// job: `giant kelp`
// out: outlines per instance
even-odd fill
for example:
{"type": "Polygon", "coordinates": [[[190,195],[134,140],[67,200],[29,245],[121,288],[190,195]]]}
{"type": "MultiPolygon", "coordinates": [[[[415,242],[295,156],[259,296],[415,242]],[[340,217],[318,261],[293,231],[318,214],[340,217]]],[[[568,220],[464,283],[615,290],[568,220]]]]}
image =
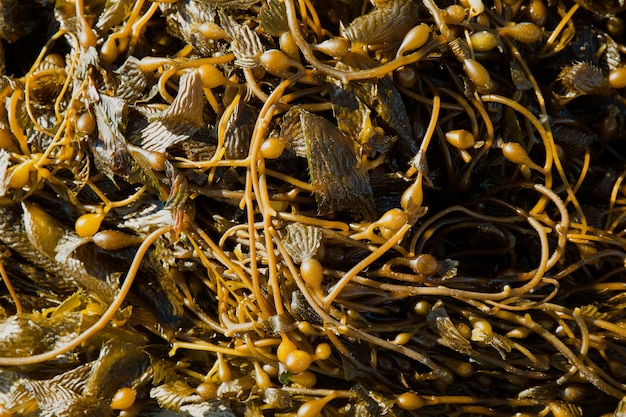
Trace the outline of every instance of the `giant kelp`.
{"type": "Polygon", "coordinates": [[[625,266],[626,195],[624,129],[626,73],[622,64],[625,8],[618,2],[556,0],[454,1],[201,0],[72,0],[18,2],[6,0],[0,6],[0,277],[0,409],[2,416],[177,415],[309,417],[442,415],[539,416],[622,415],[626,391],[625,266]]]}

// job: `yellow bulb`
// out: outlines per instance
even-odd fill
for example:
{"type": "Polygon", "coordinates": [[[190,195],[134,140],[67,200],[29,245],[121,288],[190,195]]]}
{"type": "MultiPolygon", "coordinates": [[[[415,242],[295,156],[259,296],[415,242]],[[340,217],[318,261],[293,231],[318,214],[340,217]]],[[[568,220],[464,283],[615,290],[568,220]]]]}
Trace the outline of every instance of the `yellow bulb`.
{"type": "Polygon", "coordinates": [[[309,367],[313,359],[311,355],[307,352],[302,350],[294,350],[287,355],[284,362],[286,369],[293,373],[298,373],[306,371],[309,367]]]}
{"type": "Polygon", "coordinates": [[[214,383],[204,382],[196,386],[196,391],[203,399],[207,400],[211,400],[217,398],[218,385],[214,383]]]}
{"type": "Polygon", "coordinates": [[[389,210],[376,222],[380,229],[381,236],[387,240],[409,221],[409,217],[406,212],[398,208],[394,208],[389,210]]]}
{"type": "Polygon", "coordinates": [[[290,382],[293,384],[296,384],[306,388],[310,388],[314,387],[317,381],[316,375],[310,371],[304,371],[304,372],[292,375],[290,378],[290,382]]]}
{"type": "Polygon", "coordinates": [[[404,191],[401,197],[401,207],[406,211],[410,212],[417,209],[421,207],[423,200],[422,177],[421,179],[421,175],[415,182],[404,191]]]}
{"type": "Polygon", "coordinates": [[[516,327],[506,332],[506,337],[513,338],[523,339],[527,337],[531,334],[531,330],[525,327],[516,327]]]}
{"type": "Polygon", "coordinates": [[[287,31],[280,34],[279,40],[280,50],[284,53],[291,59],[297,62],[300,62],[300,53],[299,48],[296,43],[290,31],[287,31]]]}
{"type": "Polygon", "coordinates": [[[442,16],[444,21],[448,24],[460,24],[465,18],[466,14],[466,10],[463,6],[457,5],[451,5],[442,10],[442,16]]]}
{"type": "Polygon", "coordinates": [[[450,144],[459,149],[467,149],[472,147],[475,145],[476,141],[472,133],[464,129],[457,129],[446,132],[446,139],[450,144]]]}
{"type": "Polygon", "coordinates": [[[542,168],[540,167],[531,160],[526,151],[519,143],[515,142],[506,142],[502,147],[502,152],[505,158],[511,162],[518,164],[523,164],[530,168],[535,170],[542,171],[542,168]]]}
{"type": "Polygon", "coordinates": [[[114,62],[118,58],[119,52],[115,39],[109,37],[102,45],[100,53],[100,57],[105,64],[110,64],[114,62]]]}
{"type": "Polygon", "coordinates": [[[608,364],[608,367],[612,375],[616,376],[619,380],[623,380],[626,379],[626,363],[625,365],[622,361],[614,360],[610,360],[608,364]]]}
{"type": "Polygon", "coordinates": [[[342,37],[334,37],[324,41],[314,46],[315,49],[329,56],[336,57],[342,57],[346,55],[350,50],[351,45],[349,40],[342,37]]]}
{"type": "Polygon", "coordinates": [[[484,66],[474,59],[468,58],[463,61],[463,67],[467,75],[475,86],[478,91],[482,93],[490,92],[493,88],[493,83],[491,79],[490,74],[484,66]]]}
{"type": "Polygon", "coordinates": [[[229,39],[230,38],[226,31],[217,24],[212,22],[205,22],[194,28],[199,32],[205,37],[212,40],[229,39]]]}
{"type": "Polygon", "coordinates": [[[34,162],[33,160],[28,160],[17,165],[12,169],[10,179],[9,177],[8,187],[14,189],[20,189],[27,185],[29,181],[31,169],[34,162]]]}
{"type": "Polygon", "coordinates": [[[262,368],[266,374],[270,377],[277,377],[279,374],[280,370],[278,366],[274,364],[264,364],[262,368]]]}
{"type": "Polygon", "coordinates": [[[403,66],[394,72],[394,78],[398,84],[399,84],[403,87],[408,89],[412,88],[416,85],[418,78],[416,70],[413,66],[403,66]]]}
{"type": "Polygon", "coordinates": [[[298,330],[302,333],[308,335],[314,335],[318,333],[314,327],[310,322],[306,321],[299,321],[297,325],[298,330]]]}
{"type": "Polygon", "coordinates": [[[306,282],[309,287],[317,291],[319,291],[323,281],[323,267],[317,259],[313,258],[308,258],[303,260],[300,267],[300,271],[302,279],[306,282]]]}
{"type": "Polygon", "coordinates": [[[327,343],[322,343],[316,346],[314,359],[317,360],[324,360],[328,359],[331,355],[332,354],[332,350],[329,344],[327,343]]]}
{"type": "Polygon", "coordinates": [[[427,315],[431,310],[431,305],[428,301],[422,300],[416,303],[413,309],[416,314],[421,315],[427,315]]]}
{"type": "Polygon", "coordinates": [[[277,349],[277,357],[280,362],[285,363],[288,354],[296,350],[297,350],[297,346],[286,336],[282,336],[282,340],[277,349]]]}
{"type": "Polygon", "coordinates": [[[474,328],[479,330],[487,337],[493,337],[493,332],[491,324],[486,320],[484,319],[479,319],[473,322],[473,324],[474,328]]]}
{"type": "Polygon", "coordinates": [[[454,373],[459,376],[463,378],[465,378],[469,377],[473,375],[474,371],[473,367],[471,363],[463,362],[459,362],[453,369],[454,373]]]}
{"type": "Polygon", "coordinates": [[[142,243],[143,239],[142,237],[130,235],[120,231],[114,230],[103,230],[94,234],[92,238],[92,242],[102,249],[109,250],[118,250],[133,245],[138,245],[142,243]]]}
{"type": "Polygon", "coordinates": [[[425,400],[420,396],[414,393],[410,392],[406,392],[396,397],[396,403],[399,408],[406,410],[416,410],[423,407],[425,404],[425,400]]]}
{"type": "Polygon", "coordinates": [[[41,66],[47,68],[53,67],[58,68],[65,68],[66,65],[65,58],[61,55],[57,53],[53,53],[46,55],[43,60],[41,66]]]}
{"type": "Polygon", "coordinates": [[[79,236],[84,238],[93,236],[98,231],[105,216],[105,213],[88,213],[81,216],[76,220],[75,225],[75,231],[79,236]]]}
{"type": "Polygon", "coordinates": [[[521,176],[526,180],[529,181],[532,177],[532,169],[527,166],[523,164],[521,164],[519,168],[521,176]]]}
{"type": "Polygon", "coordinates": [[[543,33],[541,27],[534,23],[530,22],[522,22],[511,26],[506,26],[499,28],[500,34],[509,36],[523,43],[532,43],[537,41],[541,39],[543,33]]]}
{"type": "Polygon", "coordinates": [[[285,147],[285,143],[283,139],[278,137],[271,137],[263,141],[260,148],[260,152],[264,159],[275,159],[281,156],[283,152],[285,147]]]}
{"type": "Polygon", "coordinates": [[[271,382],[270,378],[266,372],[262,368],[259,363],[255,361],[254,363],[255,373],[255,381],[258,388],[263,391],[271,387],[271,382]]]}
{"type": "Polygon", "coordinates": [[[90,47],[96,47],[97,43],[97,39],[92,29],[85,22],[82,29],[78,35],[78,39],[80,44],[84,49],[88,49],[90,47]]]}
{"type": "Polygon", "coordinates": [[[218,353],[218,376],[221,382],[226,382],[231,381],[232,377],[232,372],[227,362],[223,357],[222,353],[218,353]]]}
{"type": "Polygon", "coordinates": [[[413,270],[420,275],[429,277],[439,273],[440,265],[437,259],[433,256],[429,254],[420,254],[410,262],[410,265],[413,270]]]}
{"type": "Polygon", "coordinates": [[[271,49],[273,50],[268,50],[263,53],[260,58],[260,61],[263,67],[270,72],[278,72],[285,71],[294,66],[295,62],[284,53],[275,49],[271,49]]]}
{"type": "Polygon", "coordinates": [[[229,83],[229,81],[215,65],[210,64],[201,65],[197,70],[200,76],[201,81],[204,88],[212,89],[229,83]]]}
{"type": "Polygon", "coordinates": [[[479,31],[470,34],[470,42],[472,47],[475,52],[486,52],[491,50],[499,45],[499,40],[497,36],[493,33],[489,31],[479,31]]]}
{"type": "Polygon", "coordinates": [[[419,25],[412,28],[405,36],[397,52],[397,56],[401,56],[408,51],[417,49],[424,45],[428,40],[430,35],[431,29],[428,25],[423,23],[419,25]]]}
{"type": "Polygon", "coordinates": [[[408,343],[411,339],[413,335],[412,333],[403,332],[396,335],[395,340],[394,338],[394,343],[401,345],[408,343]]]}
{"type": "Polygon", "coordinates": [[[286,211],[289,207],[289,202],[285,200],[270,200],[269,204],[271,208],[277,212],[282,212],[286,211]]]}
{"type": "Polygon", "coordinates": [[[95,130],[96,126],[96,121],[93,115],[89,113],[83,113],[76,121],[76,131],[83,135],[90,135],[95,130]]]}
{"type": "Polygon", "coordinates": [[[114,395],[111,401],[110,405],[112,409],[117,410],[121,410],[126,409],[132,406],[135,402],[137,393],[135,389],[128,387],[123,387],[118,390],[114,395]]]}
{"type": "Polygon", "coordinates": [[[332,394],[322,398],[308,401],[302,404],[298,410],[296,417],[318,417],[321,412],[327,403],[333,399],[336,398],[337,394],[333,392],[332,394]]]}
{"type": "Polygon", "coordinates": [[[626,87],[626,67],[620,67],[609,72],[608,77],[609,86],[614,89],[620,89],[626,87]]]}
{"type": "Polygon", "coordinates": [[[531,21],[539,26],[544,26],[546,23],[548,17],[548,13],[546,5],[543,0],[531,0],[528,5],[526,11],[528,16],[531,21]]]}

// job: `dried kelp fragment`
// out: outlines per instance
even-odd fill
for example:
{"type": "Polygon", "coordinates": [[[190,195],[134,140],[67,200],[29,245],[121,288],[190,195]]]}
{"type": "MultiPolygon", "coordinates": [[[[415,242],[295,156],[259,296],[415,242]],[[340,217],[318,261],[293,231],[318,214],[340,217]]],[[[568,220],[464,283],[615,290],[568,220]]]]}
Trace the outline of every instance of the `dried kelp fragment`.
{"type": "Polygon", "coordinates": [[[360,100],[353,89],[352,85],[345,86],[345,88],[341,88],[333,84],[329,84],[329,88],[333,110],[339,129],[358,143],[361,144],[360,154],[369,158],[373,159],[382,155],[387,155],[398,138],[385,135],[385,130],[378,126],[374,121],[371,109],[360,100]]]}
{"type": "Polygon", "coordinates": [[[311,306],[306,299],[301,291],[297,290],[292,292],[291,297],[290,306],[292,310],[296,315],[302,319],[312,323],[318,324],[322,324],[323,320],[315,310],[311,306]]]}
{"type": "Polygon", "coordinates": [[[148,151],[164,152],[171,146],[190,138],[199,130],[202,124],[203,116],[202,108],[204,99],[201,79],[198,71],[190,71],[180,76],[179,93],[169,107],[148,124],[142,132],[142,137],[139,145],[148,151]]]}
{"type": "Polygon", "coordinates": [[[264,32],[271,36],[279,36],[283,33],[289,31],[289,28],[286,16],[286,9],[284,3],[277,0],[270,0],[261,8],[261,12],[259,14],[259,22],[264,32]]]}
{"type": "Polygon", "coordinates": [[[442,302],[438,301],[427,315],[427,320],[429,325],[434,332],[440,336],[438,343],[460,353],[468,355],[472,352],[471,342],[460,333],[452,321],[444,307],[442,302]]]}
{"type": "Polygon", "coordinates": [[[167,24],[168,32],[177,37],[185,41],[185,43],[192,45],[198,52],[204,56],[208,56],[217,49],[217,45],[215,41],[204,36],[196,29],[197,25],[209,22],[214,23],[217,17],[217,13],[214,7],[207,2],[203,1],[191,0],[193,1],[177,2],[174,4],[161,3],[161,7],[164,13],[167,17],[167,24]]]}
{"type": "Polygon", "coordinates": [[[184,305],[183,297],[179,290],[170,265],[172,261],[171,253],[164,246],[158,245],[150,255],[145,267],[148,275],[152,278],[148,283],[141,279],[138,284],[138,292],[149,298],[151,305],[154,305],[154,312],[158,320],[155,327],[162,333],[174,332],[178,329],[183,319],[184,311],[183,305],[184,305]]]}
{"type": "Polygon", "coordinates": [[[548,405],[553,415],[557,416],[570,417],[583,417],[583,412],[581,407],[575,404],[571,404],[559,401],[558,402],[550,402],[548,405]]]}
{"type": "Polygon", "coordinates": [[[373,195],[368,178],[367,173],[358,160],[354,147],[354,143],[333,124],[326,119],[306,111],[298,107],[294,107],[283,118],[283,129],[281,133],[286,139],[292,149],[304,149],[304,156],[307,158],[311,182],[314,187],[319,213],[323,215],[335,212],[347,212],[360,219],[372,219],[376,216],[373,195]]]}
{"type": "MultiPolygon", "coordinates": [[[[366,147],[365,152],[378,147],[385,143],[390,146],[389,134],[395,134],[397,138],[398,157],[402,165],[418,152],[418,146],[412,135],[411,124],[405,105],[399,92],[389,77],[383,77],[375,81],[365,83],[355,82],[345,85],[329,77],[327,85],[331,94],[331,100],[339,128],[346,132],[351,132],[350,136],[366,147]]],[[[354,56],[346,63],[339,64],[338,68],[349,70],[370,68],[375,65],[373,61],[366,57],[354,56]]]]}
{"type": "Polygon", "coordinates": [[[368,389],[363,383],[356,383],[350,390],[358,394],[358,399],[350,403],[347,407],[349,414],[358,417],[383,416],[396,417],[396,414],[393,409],[395,402],[375,391],[368,389]]]}
{"type": "Polygon", "coordinates": [[[111,28],[120,24],[129,17],[131,11],[134,4],[134,0],[111,0],[106,3],[105,8],[95,24],[95,27],[104,33],[108,32],[111,28]]]}
{"type": "Polygon", "coordinates": [[[188,385],[184,381],[178,380],[170,383],[165,383],[157,387],[151,389],[150,394],[152,398],[156,399],[160,406],[167,409],[177,411],[184,405],[189,404],[197,404],[202,402],[205,400],[195,392],[197,391],[188,385]]]}
{"type": "Polygon", "coordinates": [[[296,263],[300,263],[304,260],[313,257],[321,244],[322,234],[322,229],[318,227],[307,225],[300,223],[291,223],[286,228],[287,236],[282,240],[285,248],[296,263]]]}
{"type": "Polygon", "coordinates": [[[130,103],[134,103],[140,99],[147,99],[144,96],[144,91],[148,85],[148,79],[146,73],[142,71],[139,66],[139,60],[133,56],[129,56],[125,62],[114,72],[117,78],[117,85],[115,89],[116,93],[116,97],[125,100],[130,103]]]}
{"type": "Polygon", "coordinates": [[[339,129],[347,135],[351,136],[354,140],[361,144],[365,143],[374,133],[375,127],[372,122],[371,117],[371,110],[358,98],[351,85],[348,85],[343,88],[333,84],[328,85],[331,96],[333,110],[339,129]]]}
{"type": "MultiPolygon", "coordinates": [[[[31,97],[43,104],[52,100],[54,100],[59,93],[66,80],[67,75],[65,65],[58,66],[48,61],[42,61],[33,74],[34,80],[29,83],[30,90],[32,95],[31,97]]],[[[50,115],[42,114],[39,118],[50,117],[50,115]]]]}
{"type": "Polygon", "coordinates": [[[566,125],[560,125],[553,128],[552,131],[554,138],[556,144],[560,145],[568,156],[573,157],[584,154],[586,148],[587,148],[595,142],[598,142],[598,138],[594,135],[585,131],[580,128],[571,127],[566,125]]]}
{"type": "Polygon", "coordinates": [[[472,329],[472,333],[471,340],[477,342],[481,342],[487,344],[491,346],[498,351],[503,360],[507,359],[505,354],[510,353],[514,346],[513,342],[508,338],[504,336],[494,333],[486,332],[478,326],[472,329]]]}
{"type": "Polygon", "coordinates": [[[264,51],[265,53],[265,48],[261,42],[258,35],[251,30],[247,25],[238,23],[229,15],[221,11],[219,15],[222,23],[222,27],[232,39],[230,46],[236,58],[235,63],[243,68],[254,68],[259,66],[259,58],[264,51]]]}
{"type": "MultiPolygon", "coordinates": [[[[39,416],[65,416],[70,417],[83,415],[96,416],[107,416],[112,415],[110,406],[111,396],[94,395],[88,391],[87,387],[97,379],[101,379],[101,383],[107,383],[113,374],[128,383],[129,375],[118,367],[110,367],[105,370],[108,377],[102,378],[102,373],[93,372],[103,357],[101,352],[101,357],[96,361],[85,364],[47,379],[40,379],[42,374],[33,374],[26,372],[13,374],[8,399],[4,406],[8,411],[21,415],[31,415],[36,412],[39,416]],[[117,372],[110,372],[113,368],[117,372]]],[[[119,388],[120,384],[114,384],[107,387],[109,391],[113,392],[119,388]]],[[[107,362],[107,366],[116,365],[107,362]]],[[[123,360],[130,361],[129,357],[123,360]]]]}
{"type": "Polygon", "coordinates": [[[277,408],[284,408],[291,407],[293,403],[291,394],[281,389],[275,388],[269,388],[265,390],[263,399],[266,404],[270,404],[277,408]]]}
{"type": "Polygon", "coordinates": [[[576,98],[585,95],[598,95],[605,96],[609,94],[610,90],[608,81],[606,77],[600,69],[588,62],[580,62],[569,66],[565,66],[558,75],[555,81],[554,91],[559,104],[564,105],[576,98]]]}
{"type": "Polygon", "coordinates": [[[610,36],[607,34],[603,34],[602,37],[603,42],[606,46],[604,50],[598,60],[601,68],[608,71],[615,70],[621,66],[621,56],[619,44],[610,36]]]}
{"type": "Polygon", "coordinates": [[[227,122],[224,136],[225,158],[230,159],[242,159],[248,156],[249,147],[252,135],[254,129],[254,125],[258,115],[258,110],[252,106],[244,102],[239,102],[236,106],[231,116],[227,122]]]}
{"type": "MultiPolygon", "coordinates": [[[[21,382],[24,391],[30,394],[28,398],[20,397],[20,402],[26,399],[30,400],[28,405],[36,411],[38,416],[49,417],[57,416],[70,417],[82,415],[88,415],[98,417],[103,417],[112,415],[109,402],[99,398],[94,398],[84,397],[60,384],[45,380],[30,380],[26,379],[21,382]]],[[[15,407],[15,411],[23,415],[24,411],[20,410],[23,406],[15,407]]]]}
{"type": "Polygon", "coordinates": [[[410,0],[389,0],[391,1],[379,3],[373,10],[366,14],[353,20],[348,27],[343,30],[343,35],[354,44],[381,44],[401,40],[406,33],[417,23],[418,13],[418,7],[417,3],[410,0]]]}
{"type": "MultiPolygon", "coordinates": [[[[66,314],[61,317],[48,317],[36,312],[19,317],[12,316],[0,322],[0,327],[2,331],[2,339],[0,343],[0,355],[12,357],[28,356],[38,354],[59,346],[76,336],[80,332],[83,317],[81,313],[75,312],[66,314]]],[[[63,362],[68,360],[69,356],[63,356],[58,359],[63,362]]]]}
{"type": "Polygon", "coordinates": [[[100,351],[99,358],[95,361],[90,373],[89,378],[84,387],[84,395],[96,398],[111,399],[117,390],[140,377],[150,367],[150,359],[148,355],[141,347],[128,343],[123,343],[116,341],[109,341],[100,351]],[[110,371],[115,369],[115,373],[110,371]]]}
{"type": "Polygon", "coordinates": [[[23,203],[21,210],[18,206],[0,207],[0,215],[5,221],[0,223],[0,241],[30,263],[57,277],[55,290],[62,292],[79,288],[87,289],[105,300],[112,299],[114,290],[111,279],[121,271],[119,263],[112,262],[110,258],[96,255],[93,247],[83,246],[79,248],[80,252],[68,257],[62,262],[56,262],[55,257],[57,244],[61,241],[61,237],[70,231],[60,221],[33,203],[23,203]]]}
{"type": "Polygon", "coordinates": [[[417,143],[413,138],[411,131],[411,124],[404,103],[400,94],[389,77],[384,77],[373,83],[355,84],[355,90],[360,99],[372,109],[381,120],[380,125],[386,132],[394,132],[398,137],[399,154],[408,157],[416,154],[418,149],[417,143]]]}
{"type": "Polygon", "coordinates": [[[153,204],[139,208],[123,216],[117,226],[122,229],[128,229],[138,234],[147,234],[157,228],[173,223],[172,211],[163,209],[164,204],[159,202],[158,204],[153,204]]]}
{"type": "Polygon", "coordinates": [[[245,68],[253,68],[259,66],[259,57],[265,50],[258,35],[250,29],[250,27],[244,24],[239,24],[229,15],[220,10],[219,15],[222,27],[232,39],[230,46],[236,58],[235,63],[239,66],[245,68]]]}
{"type": "Polygon", "coordinates": [[[57,409],[60,403],[70,403],[78,399],[84,383],[88,374],[90,367],[89,365],[84,365],[72,370],[58,375],[49,379],[32,379],[23,374],[21,378],[15,380],[11,386],[11,391],[5,406],[10,412],[15,413],[24,414],[36,412],[45,413],[52,409],[57,409]],[[69,386],[64,382],[70,382],[69,386]]]}
{"type": "Polygon", "coordinates": [[[128,174],[130,167],[129,156],[126,147],[126,141],[122,129],[125,117],[126,110],[126,106],[124,101],[118,98],[99,94],[94,88],[90,88],[89,92],[89,96],[93,103],[93,107],[96,119],[98,133],[97,137],[90,137],[89,145],[91,146],[95,165],[98,170],[103,173],[113,181],[115,175],[124,176],[128,174]]]}

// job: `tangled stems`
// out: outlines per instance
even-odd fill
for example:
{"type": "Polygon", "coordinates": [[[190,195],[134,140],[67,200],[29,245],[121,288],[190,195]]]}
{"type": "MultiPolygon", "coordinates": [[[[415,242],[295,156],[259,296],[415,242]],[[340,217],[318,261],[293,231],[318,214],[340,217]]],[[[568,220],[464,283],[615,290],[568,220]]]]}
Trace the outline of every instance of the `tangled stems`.
{"type": "Polygon", "coordinates": [[[383,77],[401,67],[415,63],[427,56],[430,52],[445,43],[446,39],[444,36],[436,38],[426,44],[419,50],[411,54],[398,57],[391,61],[374,68],[365,70],[349,71],[339,70],[322,63],[314,54],[310,46],[300,32],[299,23],[297,19],[293,0],[285,0],[284,4],[286,9],[287,19],[291,33],[303,56],[316,70],[333,77],[346,84],[351,81],[364,80],[383,77]]]}
{"type": "Polygon", "coordinates": [[[508,320],[524,326],[530,329],[552,345],[562,354],[566,357],[569,362],[590,382],[604,392],[616,398],[623,398],[623,392],[609,385],[601,379],[586,366],[581,359],[574,354],[559,338],[545,329],[534,321],[528,313],[522,316],[515,315],[504,311],[500,311],[493,313],[496,317],[508,320]]]}
{"type": "Polygon", "coordinates": [[[122,305],[131,288],[133,282],[142,261],[148,250],[158,238],[172,230],[172,226],[165,226],[155,230],[148,235],[137,251],[132,263],[129,268],[124,281],[114,299],[101,316],[93,325],[67,343],[53,350],[47,352],[26,357],[0,357],[0,366],[23,366],[36,364],[52,360],[64,354],[77,347],[99,332],[106,327],[122,305]]]}
{"type": "MultiPolygon", "coordinates": [[[[162,339],[163,349],[129,341],[135,350],[149,352],[151,363],[168,367],[166,382],[124,381],[125,387],[135,387],[144,407],[181,408],[182,404],[217,399],[237,413],[299,416],[339,416],[374,407],[396,414],[556,414],[566,402],[572,413],[613,406],[608,399],[624,392],[626,350],[622,347],[623,261],[626,191],[620,154],[623,106],[622,67],[610,55],[615,42],[619,56],[619,32],[578,17],[584,0],[569,8],[537,0],[512,3],[375,1],[359,11],[313,0],[256,3],[146,2],[129,2],[122,20],[109,3],[97,10],[80,2],[54,17],[62,23],[22,79],[3,78],[0,130],[6,149],[0,152],[0,205],[28,200],[59,216],[59,239],[41,237],[30,228],[18,229],[24,242],[44,242],[80,258],[89,254],[132,263],[121,288],[97,323],[68,344],[30,358],[0,358],[0,366],[37,364],[74,349],[109,323],[121,305],[142,302],[127,322],[114,324],[135,332],[150,331],[150,344],[162,339]],[[195,77],[193,119],[167,118],[173,102],[188,97],[187,75],[195,77]],[[149,246],[155,247],[141,267],[141,285],[131,285],[149,246]],[[584,56],[587,77],[575,77],[582,65],[567,59],[584,56]],[[164,292],[158,300],[143,300],[145,288],[164,292]],[[594,100],[598,108],[582,109],[584,102],[594,100]],[[154,126],[160,127],[159,136],[147,137],[154,126]],[[577,99],[560,100],[566,90],[577,99]],[[166,324],[153,321],[171,313],[166,324]],[[67,49],[65,58],[50,53],[67,49]],[[134,257],[128,247],[141,245],[134,257]],[[114,240],[103,246],[101,236],[114,240]]],[[[58,273],[60,260],[21,253],[8,228],[0,236],[5,248],[0,273],[7,286],[3,303],[23,317],[33,313],[32,281],[58,306],[68,292],[82,287],[58,273]],[[24,258],[59,280],[53,284],[21,270],[24,258]]],[[[17,393],[21,384],[42,377],[36,366],[6,389],[17,393]]],[[[11,398],[9,413],[20,414],[11,398]]]]}

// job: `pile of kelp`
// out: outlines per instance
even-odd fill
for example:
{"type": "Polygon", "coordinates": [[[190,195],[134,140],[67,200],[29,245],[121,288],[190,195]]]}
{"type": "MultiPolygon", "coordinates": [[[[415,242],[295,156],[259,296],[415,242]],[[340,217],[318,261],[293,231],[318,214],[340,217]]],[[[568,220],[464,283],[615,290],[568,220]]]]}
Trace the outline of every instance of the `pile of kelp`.
{"type": "Polygon", "coordinates": [[[0,416],[215,416],[228,417],[513,416],[623,416],[626,412],[626,236],[626,66],[622,66],[625,8],[620,1],[584,0],[337,0],[4,0],[0,2],[1,65],[0,108],[0,416]]]}

